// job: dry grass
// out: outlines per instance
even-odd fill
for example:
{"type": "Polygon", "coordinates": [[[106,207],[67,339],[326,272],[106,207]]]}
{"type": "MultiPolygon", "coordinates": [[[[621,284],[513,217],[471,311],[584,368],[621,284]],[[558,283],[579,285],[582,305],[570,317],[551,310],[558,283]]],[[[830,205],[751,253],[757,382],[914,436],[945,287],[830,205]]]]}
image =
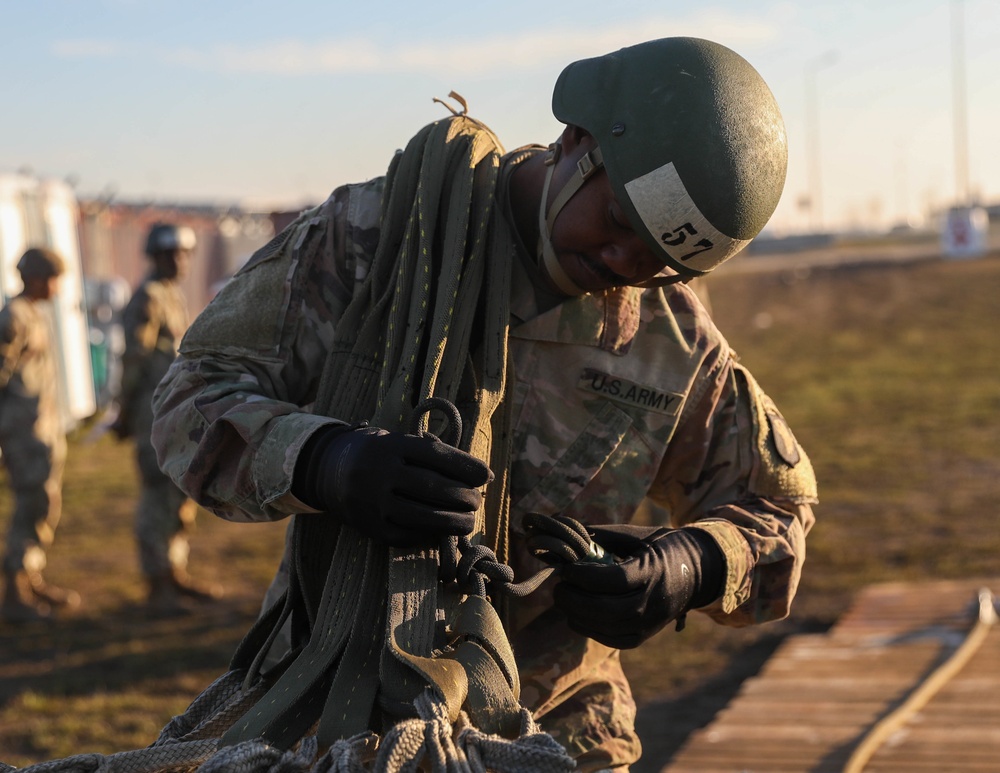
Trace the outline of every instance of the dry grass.
{"type": "Polygon", "coordinates": [[[78,612],[45,624],[11,626],[0,622],[0,761],[19,766],[85,752],[109,753],[148,746],[173,714],[180,713],[211,681],[226,671],[230,656],[255,617],[263,593],[280,558],[284,529],[282,524],[234,525],[202,513],[192,537],[191,572],[224,584],[228,598],[189,617],[166,619],[146,615],[141,603],[144,595],[132,532],[132,512],[138,490],[130,448],[105,437],[93,445],[75,438],[71,446],[64,492],[64,519],[49,558],[48,579],[80,590],[85,602],[78,612]]]}
{"type": "MultiPolygon", "coordinates": [[[[656,770],[690,728],[703,724],[788,633],[826,628],[840,615],[857,589],[875,581],[1000,575],[1000,530],[996,530],[996,503],[1000,498],[1000,258],[977,261],[758,275],[721,273],[710,285],[715,316],[736,350],[781,408],[817,467],[822,499],[802,587],[790,620],[754,629],[730,630],[693,618],[684,634],[664,633],[624,659],[634,679],[648,757],[638,769],[656,770]]],[[[144,616],[131,527],[136,488],[130,450],[106,438],[91,446],[73,442],[67,479],[65,519],[50,558],[50,579],[80,588],[86,604],[77,615],[45,625],[0,629],[0,760],[18,766],[86,751],[107,753],[143,746],[213,678],[224,672],[230,655],[251,621],[281,551],[282,525],[231,525],[203,514],[193,539],[192,571],[226,585],[229,599],[206,613],[167,622],[144,616]]]]}

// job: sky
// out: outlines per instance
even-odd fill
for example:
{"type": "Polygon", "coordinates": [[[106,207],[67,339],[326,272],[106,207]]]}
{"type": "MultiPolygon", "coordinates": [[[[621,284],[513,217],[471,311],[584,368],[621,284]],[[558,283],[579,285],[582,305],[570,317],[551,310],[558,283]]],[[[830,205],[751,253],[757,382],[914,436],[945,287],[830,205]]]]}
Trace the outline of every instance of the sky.
{"type": "Polygon", "coordinates": [[[29,170],[37,176],[71,179],[80,197],[111,196],[128,201],[240,204],[257,209],[293,209],[320,201],[337,185],[383,174],[389,159],[421,126],[448,114],[434,99],[461,93],[473,115],[492,127],[507,148],[554,141],[561,128],[550,113],[551,87],[565,63],[653,38],[680,35],[707,38],[735,49],[762,73],[782,109],[789,141],[789,167],[784,193],[769,227],[776,235],[819,229],[880,229],[904,222],[920,225],[931,211],[950,205],[966,191],[985,203],[1000,202],[1000,155],[993,137],[1000,125],[1000,0],[787,0],[783,2],[638,0],[504,1],[499,2],[286,0],[280,2],[201,0],[0,0],[0,116],[0,173],[29,170]]]}

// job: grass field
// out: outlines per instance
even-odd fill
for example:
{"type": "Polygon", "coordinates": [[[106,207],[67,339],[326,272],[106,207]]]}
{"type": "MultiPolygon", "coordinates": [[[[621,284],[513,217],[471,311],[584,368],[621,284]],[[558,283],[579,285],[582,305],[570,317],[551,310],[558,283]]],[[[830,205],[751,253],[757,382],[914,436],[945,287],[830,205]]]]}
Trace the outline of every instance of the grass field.
{"type": "MultiPolygon", "coordinates": [[[[638,770],[656,770],[690,729],[705,723],[789,633],[824,630],[842,613],[857,589],[873,582],[958,577],[1000,577],[1000,529],[996,528],[1000,475],[1000,257],[974,261],[767,274],[720,273],[709,284],[716,319],[734,348],[780,407],[816,466],[821,496],[805,574],[793,614],[788,620],[754,629],[726,630],[694,615],[684,633],[665,632],[624,658],[641,705],[639,723],[648,751],[638,770]]],[[[192,541],[192,573],[224,583],[229,597],[210,611],[166,622],[144,615],[131,526],[136,487],[130,449],[105,438],[91,445],[74,438],[67,476],[64,520],[50,558],[49,579],[78,588],[86,599],[80,612],[49,624],[0,628],[0,761],[19,766],[87,751],[107,753],[148,745],[165,723],[225,669],[230,654],[249,625],[281,551],[282,525],[229,525],[203,513],[192,541]]],[[[0,506],[7,509],[6,490],[0,489],[0,506]]]]}

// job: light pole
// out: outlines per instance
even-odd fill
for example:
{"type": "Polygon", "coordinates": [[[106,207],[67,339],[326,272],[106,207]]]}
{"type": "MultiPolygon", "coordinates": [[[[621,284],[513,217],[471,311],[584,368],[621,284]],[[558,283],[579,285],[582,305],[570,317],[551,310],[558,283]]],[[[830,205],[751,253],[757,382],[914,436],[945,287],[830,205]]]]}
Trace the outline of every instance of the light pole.
{"type": "Polygon", "coordinates": [[[823,54],[806,62],[805,69],[806,145],[807,157],[807,177],[810,224],[813,231],[821,231],[823,226],[820,145],[819,128],[819,115],[817,85],[817,76],[819,71],[834,64],[837,59],[837,52],[828,51],[823,54]]]}
{"type": "Polygon", "coordinates": [[[953,99],[953,106],[956,196],[956,206],[970,206],[969,171],[967,105],[966,101],[963,0],[951,0],[953,99]]]}
{"type": "Polygon", "coordinates": [[[963,5],[961,0],[952,0],[951,5],[954,137],[956,187],[954,205],[947,211],[942,234],[942,244],[945,255],[955,258],[978,257],[986,252],[988,245],[989,219],[986,209],[974,205],[969,179],[968,129],[966,96],[963,5]]]}

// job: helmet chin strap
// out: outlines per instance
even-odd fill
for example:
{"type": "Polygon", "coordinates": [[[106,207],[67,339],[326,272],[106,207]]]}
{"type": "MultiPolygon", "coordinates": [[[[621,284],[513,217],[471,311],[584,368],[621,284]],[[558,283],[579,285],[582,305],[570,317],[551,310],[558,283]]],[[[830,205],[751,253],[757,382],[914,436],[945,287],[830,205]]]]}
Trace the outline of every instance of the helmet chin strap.
{"type": "MultiPolygon", "coordinates": [[[[603,158],[599,147],[588,152],[578,160],[576,171],[554,198],[551,207],[547,207],[550,186],[555,166],[561,154],[561,144],[557,142],[550,145],[545,158],[546,172],[539,209],[539,237],[537,251],[539,269],[559,291],[568,296],[580,296],[589,292],[575,283],[559,262],[551,242],[552,227],[559,213],[590,177],[603,167],[603,158]]],[[[634,285],[643,288],[661,287],[688,281],[693,277],[680,274],[658,276],[634,285]]]]}
{"type": "Polygon", "coordinates": [[[556,218],[560,212],[587,180],[603,166],[603,159],[599,147],[586,153],[577,163],[577,168],[573,175],[556,195],[551,207],[547,208],[550,185],[556,163],[561,153],[561,146],[558,142],[549,146],[545,159],[547,169],[539,209],[539,237],[537,253],[542,257],[538,264],[540,269],[562,293],[568,296],[580,296],[588,292],[573,281],[560,264],[551,242],[551,230],[556,218]]]}
{"type": "Polygon", "coordinates": [[[632,286],[643,288],[653,288],[669,286],[675,284],[688,282],[695,278],[695,275],[687,275],[676,273],[666,276],[656,276],[641,283],[637,283],[632,286]]]}

